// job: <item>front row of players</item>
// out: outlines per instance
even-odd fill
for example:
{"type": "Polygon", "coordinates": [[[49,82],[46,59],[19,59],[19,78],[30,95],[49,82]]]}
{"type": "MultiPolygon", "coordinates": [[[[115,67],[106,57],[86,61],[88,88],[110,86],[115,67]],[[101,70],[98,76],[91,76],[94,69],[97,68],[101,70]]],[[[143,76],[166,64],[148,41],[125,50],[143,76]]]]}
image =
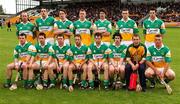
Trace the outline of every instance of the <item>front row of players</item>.
{"type": "Polygon", "coordinates": [[[75,45],[71,46],[65,44],[63,35],[59,34],[56,38],[56,43],[52,46],[45,41],[46,37],[45,33],[40,33],[38,37],[38,43],[34,46],[26,41],[26,35],[21,33],[18,37],[19,39],[19,43],[14,50],[14,62],[7,65],[6,76],[6,82],[4,85],[4,87],[8,88],[12,86],[11,84],[12,70],[16,70],[18,73],[22,73],[19,77],[23,79],[25,88],[32,88],[35,86],[37,89],[37,85],[34,84],[38,78],[37,77],[37,73],[41,73],[40,75],[41,81],[37,84],[40,84],[42,88],[50,88],[54,87],[57,83],[58,75],[60,73],[62,74],[61,81],[62,87],[70,91],[74,91],[74,86],[76,79],[80,79],[79,84],[81,89],[89,88],[90,89],[94,89],[97,83],[97,79],[100,79],[100,73],[103,69],[104,75],[104,79],[103,83],[104,85],[104,89],[109,89],[110,86],[113,86],[114,82],[118,80],[125,88],[129,89],[130,77],[133,72],[138,72],[139,80],[143,92],[146,88],[146,79],[149,79],[151,83],[149,87],[155,87],[155,83],[154,79],[157,77],[161,79],[164,79],[167,83],[175,78],[175,74],[170,67],[169,64],[171,61],[171,54],[169,48],[163,44],[161,35],[155,35],[155,45],[148,48],[148,49],[140,42],[140,38],[138,35],[134,35],[132,41],[134,42],[128,47],[124,46],[126,45],[121,45],[122,36],[116,33],[113,35],[114,43],[109,46],[109,47],[101,42],[102,37],[100,33],[96,33],[94,37],[95,42],[88,47],[82,44],[80,35],[75,35],[75,45]]]}

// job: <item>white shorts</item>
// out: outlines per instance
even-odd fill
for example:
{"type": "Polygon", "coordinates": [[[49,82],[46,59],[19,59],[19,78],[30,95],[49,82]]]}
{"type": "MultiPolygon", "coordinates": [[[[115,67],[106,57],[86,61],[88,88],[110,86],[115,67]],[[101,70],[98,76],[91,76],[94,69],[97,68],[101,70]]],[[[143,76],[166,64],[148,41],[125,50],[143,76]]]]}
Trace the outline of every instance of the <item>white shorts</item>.
{"type": "Polygon", "coordinates": [[[109,46],[110,44],[110,42],[102,42],[106,45],[109,46]]]}
{"type": "Polygon", "coordinates": [[[151,46],[155,45],[154,44],[154,42],[149,42],[145,41],[145,45],[147,49],[151,46]]]}
{"type": "MultiPolygon", "coordinates": [[[[47,62],[48,61],[42,61],[42,67],[44,67],[47,62]]],[[[34,62],[40,66],[40,61],[39,61],[34,62]]]]}
{"type": "Polygon", "coordinates": [[[123,41],[122,39],[121,44],[122,45],[126,45],[127,47],[134,42],[130,41],[123,41]]]}
{"type": "Polygon", "coordinates": [[[46,38],[46,42],[50,43],[52,46],[54,43],[54,38],[46,38]]]}

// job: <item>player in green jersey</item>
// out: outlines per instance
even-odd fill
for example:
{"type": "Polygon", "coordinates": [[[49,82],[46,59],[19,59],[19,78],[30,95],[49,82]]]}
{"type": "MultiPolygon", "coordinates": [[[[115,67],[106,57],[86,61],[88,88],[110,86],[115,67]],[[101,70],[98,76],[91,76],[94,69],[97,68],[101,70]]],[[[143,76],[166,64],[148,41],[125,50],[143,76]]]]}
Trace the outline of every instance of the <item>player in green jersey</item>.
{"type": "Polygon", "coordinates": [[[168,82],[174,79],[175,78],[175,74],[173,70],[170,67],[170,63],[172,59],[171,58],[171,53],[169,48],[163,44],[162,37],[162,35],[156,35],[155,37],[155,41],[153,42],[156,44],[148,48],[148,50],[146,60],[148,62],[146,62],[149,67],[150,68],[146,69],[146,72],[145,73],[146,77],[150,79],[151,81],[152,82],[150,87],[154,88],[155,86],[155,81],[154,83],[153,79],[155,75],[160,78],[163,79],[165,79],[166,82],[168,82]]]}
{"type": "Polygon", "coordinates": [[[96,33],[95,36],[95,42],[90,45],[88,51],[89,58],[88,69],[88,78],[90,86],[89,88],[92,89],[94,88],[93,72],[93,70],[97,71],[100,75],[100,70],[104,70],[104,88],[107,89],[108,89],[109,85],[109,81],[108,68],[108,64],[107,59],[108,55],[110,52],[110,50],[107,45],[105,45],[102,41],[102,37],[101,33],[96,33]]]}
{"type": "Polygon", "coordinates": [[[82,77],[81,87],[82,89],[86,88],[87,84],[86,86],[87,69],[87,65],[86,63],[88,59],[87,52],[88,49],[87,46],[83,45],[81,41],[81,37],[80,35],[76,35],[75,38],[75,45],[71,46],[71,47],[68,51],[68,53],[69,59],[71,63],[70,63],[68,72],[69,82],[69,91],[72,92],[73,90],[73,85],[72,87],[73,81],[73,70],[82,71],[82,75],[81,79],[82,77]]]}
{"type": "Polygon", "coordinates": [[[28,71],[28,69],[27,71],[29,65],[31,62],[31,58],[32,54],[35,50],[35,47],[29,42],[27,42],[26,38],[26,34],[22,33],[23,34],[19,34],[18,38],[19,40],[19,44],[15,47],[14,52],[14,62],[11,63],[7,65],[6,76],[6,84],[5,82],[4,87],[8,88],[8,86],[9,88],[11,84],[12,70],[16,70],[17,72],[22,71],[23,71],[23,74],[24,86],[26,89],[28,82],[27,84],[28,71]],[[20,70],[21,69],[23,70],[20,70]]]}
{"type": "Polygon", "coordinates": [[[16,34],[17,36],[22,33],[26,34],[27,36],[27,42],[32,42],[30,43],[35,44],[35,27],[32,23],[28,21],[28,14],[26,12],[22,12],[20,16],[22,21],[22,22],[17,25],[16,27],[17,31],[16,34]]]}
{"type": "MultiPolygon", "coordinates": [[[[48,67],[49,65],[52,61],[53,50],[51,44],[45,41],[46,37],[46,34],[42,33],[41,32],[38,36],[38,43],[35,45],[36,51],[34,55],[35,58],[33,63],[32,64],[30,69],[29,70],[29,85],[30,85],[29,87],[33,86],[33,82],[34,72],[36,70],[40,70],[43,74],[43,87],[47,88],[48,86],[48,67]],[[40,69],[41,67],[41,71],[40,69]]],[[[49,79],[51,80],[51,85],[52,83],[55,87],[55,79],[49,79]]]]}
{"type": "Polygon", "coordinates": [[[162,35],[166,33],[165,26],[164,22],[160,19],[156,17],[156,9],[152,8],[151,10],[150,8],[149,17],[149,18],[145,20],[144,19],[143,26],[143,33],[145,37],[145,44],[147,48],[148,48],[153,45],[154,45],[154,38],[156,34],[162,34],[162,35]]]}
{"type": "Polygon", "coordinates": [[[91,37],[91,31],[93,27],[91,22],[90,21],[86,19],[86,11],[83,9],[82,8],[79,12],[79,20],[75,21],[74,24],[75,34],[77,35],[81,35],[82,39],[82,43],[87,46],[89,46],[91,43],[91,39],[92,35],[91,37]]]}
{"type": "Polygon", "coordinates": [[[50,44],[54,44],[54,36],[53,32],[54,22],[55,21],[53,17],[48,16],[48,13],[46,9],[44,8],[42,8],[40,13],[41,15],[41,17],[36,19],[36,22],[35,22],[38,32],[42,32],[46,34],[46,41],[50,43],[50,44]]]}
{"type": "Polygon", "coordinates": [[[65,43],[64,35],[62,34],[58,34],[56,38],[57,42],[57,43],[53,45],[54,55],[53,53],[54,62],[50,64],[48,68],[49,70],[49,76],[52,80],[54,76],[55,78],[53,71],[54,70],[58,71],[56,72],[58,73],[62,73],[63,71],[63,81],[62,79],[63,88],[67,89],[65,88],[69,87],[67,85],[67,81],[68,75],[67,77],[69,64],[67,52],[70,47],[70,46],[65,43]]]}
{"type": "Polygon", "coordinates": [[[70,38],[72,35],[73,29],[73,25],[72,21],[71,21],[66,18],[67,14],[66,10],[65,9],[61,9],[59,12],[59,14],[60,20],[55,21],[54,26],[54,33],[55,35],[59,34],[63,34],[65,39],[64,40],[65,44],[66,44],[70,45],[71,43],[70,42],[70,38]]]}
{"type": "Polygon", "coordinates": [[[121,44],[123,44],[127,46],[130,46],[128,45],[132,44],[132,39],[133,35],[138,33],[138,30],[137,25],[135,21],[129,18],[129,10],[127,9],[123,9],[121,15],[122,13],[122,19],[117,22],[116,25],[116,31],[120,33],[122,36],[122,40],[121,44]]]}
{"type": "Polygon", "coordinates": [[[114,43],[109,46],[109,47],[111,50],[111,54],[109,56],[110,59],[109,64],[109,76],[114,78],[113,75],[115,74],[119,75],[122,83],[125,83],[124,79],[125,73],[125,64],[124,60],[125,62],[124,58],[125,60],[127,46],[123,45],[121,45],[121,42],[122,38],[120,34],[118,33],[116,33],[113,35],[114,43]]]}
{"type": "Polygon", "coordinates": [[[100,19],[96,21],[95,20],[94,26],[94,30],[95,28],[94,33],[94,34],[98,33],[102,33],[102,42],[109,46],[111,41],[111,39],[112,27],[111,22],[106,19],[107,11],[105,9],[101,9],[99,12],[99,15],[100,19]]]}

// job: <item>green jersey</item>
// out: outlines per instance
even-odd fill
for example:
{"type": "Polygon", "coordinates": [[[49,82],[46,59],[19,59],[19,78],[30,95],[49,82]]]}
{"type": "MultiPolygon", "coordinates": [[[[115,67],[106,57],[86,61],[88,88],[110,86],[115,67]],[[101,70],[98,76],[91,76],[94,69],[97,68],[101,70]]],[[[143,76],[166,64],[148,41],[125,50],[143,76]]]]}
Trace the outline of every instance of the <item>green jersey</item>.
{"type": "MultiPolygon", "coordinates": [[[[105,19],[106,20],[102,20],[100,19],[96,21],[95,21],[94,25],[96,26],[94,27],[98,30],[101,30],[103,32],[108,32],[112,33],[112,27],[111,22],[105,19]]],[[[110,42],[111,40],[111,36],[110,35],[108,36],[103,36],[102,38],[102,42],[110,42]]]]}
{"type": "Polygon", "coordinates": [[[144,30],[143,31],[145,35],[145,41],[152,42],[154,42],[155,35],[158,34],[165,34],[165,29],[164,22],[161,20],[157,18],[153,21],[149,18],[147,19],[143,22],[143,26],[144,30]]]}
{"type": "Polygon", "coordinates": [[[57,44],[55,44],[54,43],[53,48],[54,51],[53,58],[59,59],[57,60],[61,63],[62,63],[66,62],[64,61],[69,59],[68,58],[67,52],[70,47],[70,46],[66,44],[61,47],[57,44]]]}
{"type": "Polygon", "coordinates": [[[171,62],[171,53],[168,47],[163,45],[160,49],[157,49],[156,46],[152,46],[148,48],[146,60],[152,62],[154,66],[159,68],[164,67],[165,63],[167,63],[171,62]]]}
{"type": "Polygon", "coordinates": [[[88,50],[87,46],[83,45],[80,47],[76,47],[78,46],[75,45],[71,46],[71,47],[68,51],[67,53],[69,57],[69,60],[74,62],[77,63],[82,63],[86,61],[87,58],[88,60],[87,51],[88,50]]]}
{"type": "Polygon", "coordinates": [[[17,32],[16,33],[17,37],[18,35],[23,33],[27,35],[27,41],[32,43],[33,45],[35,42],[34,38],[33,40],[34,35],[33,32],[35,31],[35,27],[32,23],[28,21],[28,22],[24,24],[23,22],[22,22],[16,26],[17,32]]]}
{"type": "Polygon", "coordinates": [[[83,41],[81,42],[87,46],[89,46],[91,43],[91,34],[90,30],[92,27],[92,25],[90,21],[86,20],[82,21],[78,20],[74,22],[75,33],[77,36],[77,34],[81,35],[82,40],[83,41]]]}
{"type": "Polygon", "coordinates": [[[53,54],[54,52],[52,47],[50,43],[45,43],[45,45],[43,46],[39,43],[38,42],[35,46],[36,50],[36,52],[34,56],[36,56],[35,60],[37,61],[41,60],[44,61],[48,61],[49,56],[53,56],[53,54]]]}
{"type": "Polygon", "coordinates": [[[109,57],[114,59],[114,61],[119,61],[121,57],[122,58],[125,58],[126,54],[126,52],[127,46],[123,45],[117,46],[114,44],[110,45],[109,47],[111,50],[111,55],[110,53],[109,57]]]}
{"type": "Polygon", "coordinates": [[[122,36],[122,40],[127,41],[131,41],[132,39],[133,34],[137,34],[138,32],[137,25],[135,21],[129,18],[128,19],[126,22],[123,18],[117,22],[116,27],[117,32],[119,32],[122,36]]]}
{"type": "Polygon", "coordinates": [[[29,42],[26,42],[23,46],[21,45],[20,44],[15,47],[14,52],[14,57],[15,59],[19,59],[20,61],[27,62],[28,60],[27,61],[27,56],[32,56],[35,51],[36,51],[34,46],[29,42]]]}
{"type": "Polygon", "coordinates": [[[47,17],[46,19],[38,18],[36,21],[36,25],[38,29],[39,32],[44,32],[45,33],[47,38],[54,38],[53,30],[54,22],[55,21],[53,17],[47,17]]]}
{"type": "Polygon", "coordinates": [[[96,62],[102,62],[102,60],[107,58],[111,51],[108,47],[108,46],[104,44],[103,45],[102,41],[99,47],[97,47],[96,43],[91,44],[89,47],[88,52],[89,58],[94,60],[96,62]]]}
{"type": "MultiPolygon", "coordinates": [[[[73,32],[73,25],[72,21],[71,21],[67,19],[64,21],[60,21],[62,20],[55,21],[54,26],[55,29],[63,30],[67,32],[73,32]]],[[[64,37],[65,39],[69,39],[70,37],[65,35],[64,37]]]]}

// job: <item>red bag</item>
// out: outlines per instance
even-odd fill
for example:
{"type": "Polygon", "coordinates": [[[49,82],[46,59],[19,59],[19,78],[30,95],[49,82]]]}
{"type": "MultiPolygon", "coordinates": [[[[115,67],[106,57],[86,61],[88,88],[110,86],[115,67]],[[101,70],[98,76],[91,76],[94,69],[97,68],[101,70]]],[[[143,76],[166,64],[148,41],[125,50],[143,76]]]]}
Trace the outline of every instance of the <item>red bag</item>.
{"type": "Polygon", "coordinates": [[[131,73],[129,85],[129,90],[136,90],[136,86],[137,82],[136,82],[138,77],[137,74],[138,73],[133,73],[135,72],[131,73]]]}

